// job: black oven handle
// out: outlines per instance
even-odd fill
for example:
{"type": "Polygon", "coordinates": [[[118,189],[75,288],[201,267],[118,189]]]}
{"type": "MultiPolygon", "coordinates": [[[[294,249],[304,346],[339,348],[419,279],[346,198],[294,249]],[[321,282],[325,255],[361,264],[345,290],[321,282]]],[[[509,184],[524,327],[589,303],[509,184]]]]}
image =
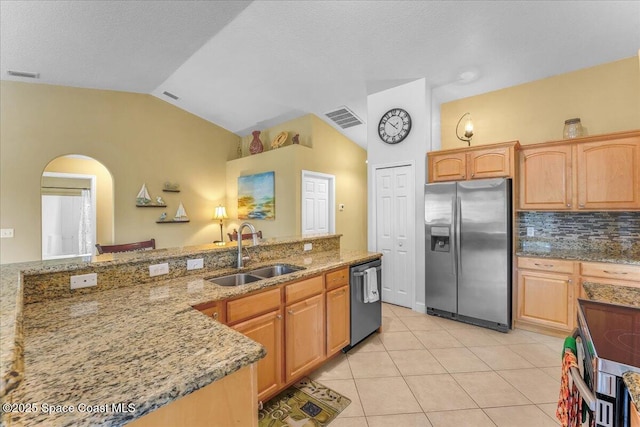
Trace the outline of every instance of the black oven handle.
{"type": "MultiPolygon", "coordinates": [[[[580,373],[579,369],[575,367],[571,367],[569,372],[570,376],[577,388],[582,398],[588,407],[591,411],[595,411],[596,407],[596,402],[597,400],[594,394],[589,387],[585,382],[580,373]]],[[[582,340],[577,327],[572,333],[572,337],[582,340]]],[[[578,361],[578,363],[582,363],[582,361],[578,361]]],[[[581,342],[577,345],[582,345],[581,342]]]]}

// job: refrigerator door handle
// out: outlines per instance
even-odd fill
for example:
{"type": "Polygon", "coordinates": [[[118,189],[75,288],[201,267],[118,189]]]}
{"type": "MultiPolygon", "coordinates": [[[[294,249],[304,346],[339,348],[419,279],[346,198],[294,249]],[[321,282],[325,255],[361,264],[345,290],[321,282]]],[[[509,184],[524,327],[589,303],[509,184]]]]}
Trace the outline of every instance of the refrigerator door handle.
{"type": "Polygon", "coordinates": [[[461,205],[461,197],[457,195],[456,206],[456,211],[455,226],[456,252],[458,275],[460,278],[462,271],[461,272],[462,261],[461,238],[462,231],[461,228],[461,220],[462,216],[461,205]]]}
{"type": "Polygon", "coordinates": [[[459,263],[458,256],[458,251],[457,230],[457,214],[458,216],[456,205],[456,197],[457,196],[453,195],[451,201],[451,216],[452,220],[451,225],[452,230],[451,231],[451,243],[453,254],[453,274],[456,278],[458,274],[458,267],[459,263]]]}

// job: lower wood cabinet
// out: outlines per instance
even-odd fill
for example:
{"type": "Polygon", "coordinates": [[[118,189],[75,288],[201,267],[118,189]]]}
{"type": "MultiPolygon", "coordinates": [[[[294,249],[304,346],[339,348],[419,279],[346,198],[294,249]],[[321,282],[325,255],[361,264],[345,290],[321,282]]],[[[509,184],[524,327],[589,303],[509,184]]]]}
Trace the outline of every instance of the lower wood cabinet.
{"type": "Polygon", "coordinates": [[[327,348],[327,356],[330,356],[338,352],[350,343],[350,301],[349,286],[344,286],[326,293],[326,310],[327,338],[326,342],[327,348]]]}
{"type": "Polygon", "coordinates": [[[325,359],[325,334],[324,293],[317,295],[286,307],[285,320],[285,349],[286,383],[318,364],[325,359]]]}
{"type": "Polygon", "coordinates": [[[577,281],[575,277],[575,265],[574,261],[540,258],[518,257],[517,262],[517,297],[515,317],[515,327],[553,334],[560,336],[567,335],[573,330],[576,320],[577,281]]]}
{"type": "Polygon", "coordinates": [[[172,427],[177,426],[204,427],[213,425],[235,427],[258,427],[258,402],[256,398],[256,368],[254,363],[243,368],[183,397],[176,400],[126,424],[129,427],[172,427]]]}
{"type": "Polygon", "coordinates": [[[267,353],[266,356],[257,363],[258,375],[258,400],[262,400],[278,391],[283,384],[282,366],[284,362],[283,353],[283,329],[282,310],[279,309],[274,311],[246,321],[237,324],[231,327],[239,332],[264,346],[267,353]]]}

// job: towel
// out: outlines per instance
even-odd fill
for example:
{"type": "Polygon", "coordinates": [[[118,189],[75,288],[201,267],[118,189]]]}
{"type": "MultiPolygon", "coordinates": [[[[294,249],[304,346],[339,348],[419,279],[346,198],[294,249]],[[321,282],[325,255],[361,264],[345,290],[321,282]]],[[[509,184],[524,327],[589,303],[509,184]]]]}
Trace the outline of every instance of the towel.
{"type": "Polygon", "coordinates": [[[377,273],[377,268],[373,267],[365,270],[366,276],[364,283],[364,303],[370,303],[377,302],[379,299],[377,273]]]}
{"type": "Polygon", "coordinates": [[[561,384],[556,416],[563,427],[579,427],[582,423],[582,400],[576,386],[571,379],[570,372],[571,367],[578,367],[576,355],[576,341],[571,337],[565,338],[564,352],[562,358],[562,365],[561,384]]]}

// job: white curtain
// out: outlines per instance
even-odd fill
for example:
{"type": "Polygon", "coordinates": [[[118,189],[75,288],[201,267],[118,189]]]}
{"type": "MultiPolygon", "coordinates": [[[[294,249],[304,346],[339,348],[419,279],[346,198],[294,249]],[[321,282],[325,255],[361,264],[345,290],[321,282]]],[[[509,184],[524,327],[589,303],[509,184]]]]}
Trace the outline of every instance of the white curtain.
{"type": "Polygon", "coordinates": [[[78,239],[79,247],[79,254],[83,255],[86,254],[92,254],[93,252],[92,232],[91,215],[92,206],[91,205],[91,194],[90,190],[84,189],[81,192],[81,210],[79,226],[79,235],[78,239]]]}

